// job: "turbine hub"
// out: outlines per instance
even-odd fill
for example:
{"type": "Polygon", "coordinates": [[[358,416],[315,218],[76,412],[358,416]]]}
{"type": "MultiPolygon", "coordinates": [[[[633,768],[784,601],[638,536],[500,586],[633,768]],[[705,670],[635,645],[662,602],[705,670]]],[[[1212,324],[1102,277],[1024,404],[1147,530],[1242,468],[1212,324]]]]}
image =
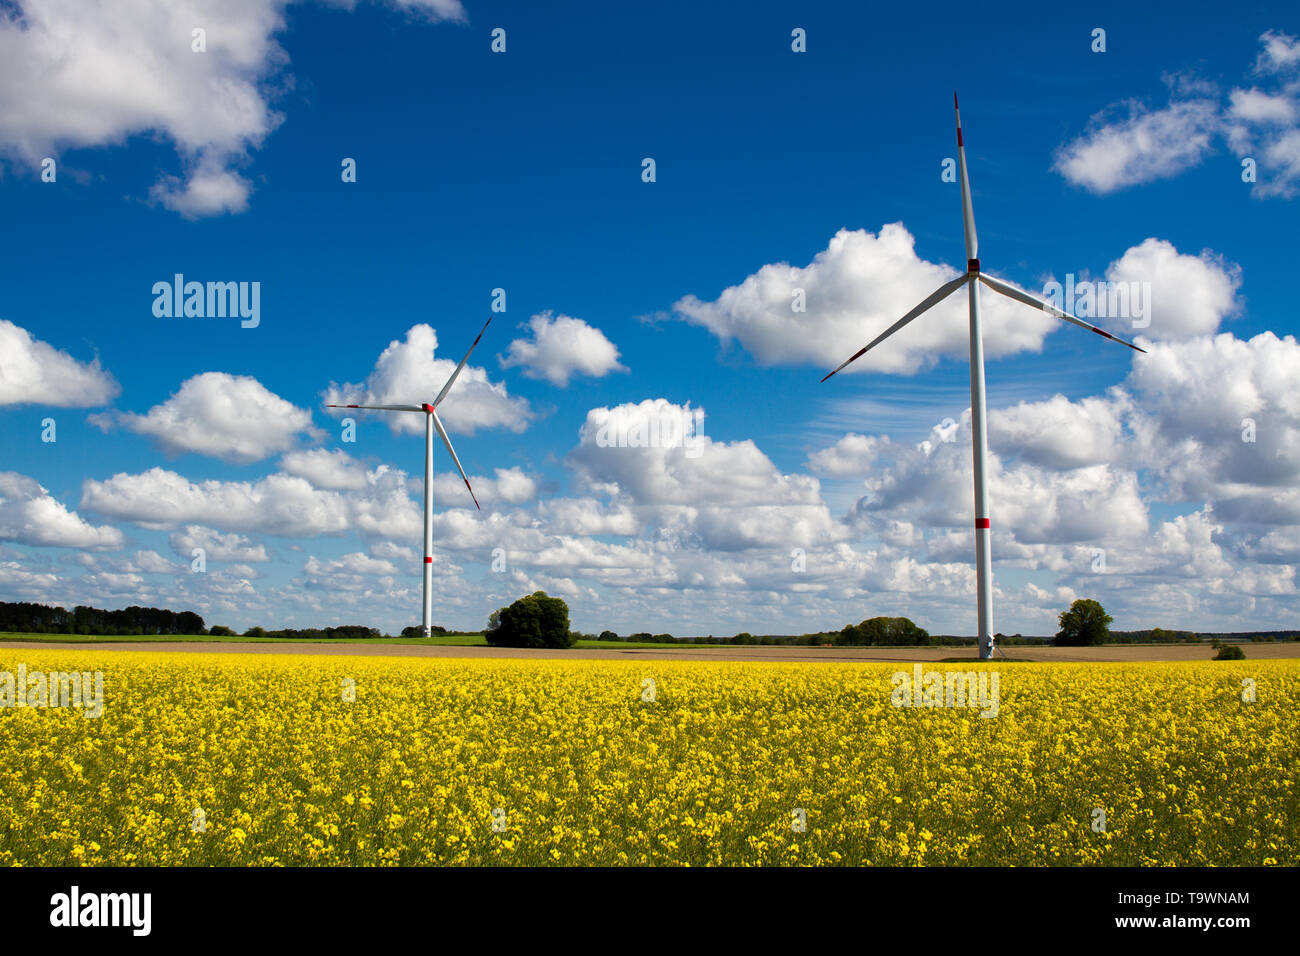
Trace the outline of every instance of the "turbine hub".
{"type": "Polygon", "coordinates": [[[427,403],[422,404],[422,409],[427,413],[434,413],[434,407],[427,403]]]}
{"type": "Polygon", "coordinates": [[[968,259],[968,275],[977,276],[980,271],[980,262],[978,258],[974,258],[972,259],[968,259]]]}

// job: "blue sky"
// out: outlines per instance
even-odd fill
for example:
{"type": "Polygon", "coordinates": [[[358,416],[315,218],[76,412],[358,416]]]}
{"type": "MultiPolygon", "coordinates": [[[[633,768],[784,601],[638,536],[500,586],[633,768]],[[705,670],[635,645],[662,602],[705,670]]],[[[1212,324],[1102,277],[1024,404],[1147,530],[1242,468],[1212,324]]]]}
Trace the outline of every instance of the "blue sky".
{"type": "Polygon", "coordinates": [[[412,345],[411,327],[432,326],[440,362],[459,360],[502,288],[507,300],[471,361],[488,383],[447,398],[448,426],[485,509],[471,516],[452,484],[437,500],[435,622],[477,628],[492,609],[538,586],[567,597],[577,628],[705,633],[817,631],[878,614],[906,614],[937,633],[974,631],[963,292],[858,373],[817,381],[962,264],[959,188],[940,174],[955,149],[950,93],[960,91],[983,268],[1040,296],[1049,278],[1145,282],[1152,288],[1151,326],[1135,332],[1124,317],[1095,322],[1152,345],[1149,359],[985,294],[991,445],[1003,474],[992,486],[998,631],[1048,634],[1073,596],[1100,597],[1122,627],[1294,627],[1300,534],[1300,434],[1290,264],[1300,172],[1300,17],[1283,5],[1187,16],[1183,6],[1099,4],[1064,10],[769,3],[568,4],[183,2],[160,17],[131,2],[112,14],[116,46],[89,42],[96,25],[46,1],[14,3],[0,34],[3,163],[0,310],[12,359],[0,361],[0,597],[65,603],[174,605],[235,626],[419,622],[421,437],[363,417],[353,444],[321,406],[332,384],[427,390],[389,401],[429,401],[446,370],[412,345]],[[593,448],[597,409],[664,413],[703,408],[707,450],[593,448]],[[190,280],[260,282],[261,321],[154,316],[152,286],[180,272],[190,280]],[[231,557],[191,571],[191,546],[216,534],[231,557]],[[390,342],[407,373],[376,370],[390,342]],[[806,288],[807,312],[788,309],[792,287],[806,288]],[[343,158],[357,160],[357,182],[341,182],[343,158]],[[192,27],[206,29],[206,52],[192,51],[192,27]],[[792,29],[806,30],[806,53],[791,50],[792,29]],[[43,419],[56,420],[57,441],[41,442],[43,419]],[[1257,161],[1256,182],[1242,182],[1243,158],[1257,161]],[[43,158],[55,159],[56,182],[41,181],[43,158]],[[490,50],[495,27],[506,30],[505,53],[490,50]],[[506,569],[490,570],[494,545],[506,551],[506,569]],[[224,401],[248,412],[216,421],[224,401]]]}

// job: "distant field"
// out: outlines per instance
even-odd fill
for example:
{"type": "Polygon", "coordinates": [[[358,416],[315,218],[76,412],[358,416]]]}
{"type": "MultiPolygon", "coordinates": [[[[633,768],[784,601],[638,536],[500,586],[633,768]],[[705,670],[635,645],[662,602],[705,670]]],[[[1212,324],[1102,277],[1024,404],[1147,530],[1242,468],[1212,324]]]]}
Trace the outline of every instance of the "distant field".
{"type": "MultiPolygon", "coordinates": [[[[560,650],[497,648],[487,645],[482,635],[452,635],[432,638],[320,639],[216,638],[208,636],[110,637],[60,636],[0,633],[0,647],[97,647],[111,651],[157,651],[262,654],[477,658],[745,661],[795,662],[936,662],[977,660],[975,647],[889,647],[746,645],[710,645],[581,641],[573,648],[560,650]]],[[[1170,662],[1210,660],[1216,651],[1208,644],[1178,644],[1112,645],[1097,647],[1009,646],[998,650],[994,660],[1004,662],[1170,662]]],[[[1300,642],[1247,643],[1241,645],[1249,660],[1300,659],[1300,642]]]]}
{"type": "Polygon", "coordinates": [[[292,865],[1119,865],[1295,866],[1300,860],[1300,789],[1295,786],[1296,741],[1300,738],[1300,664],[1295,661],[970,665],[991,687],[963,706],[899,706],[892,663],[767,664],[653,660],[427,660],[340,655],[120,652],[111,645],[53,650],[23,644],[0,649],[0,672],[102,671],[102,714],[92,720],[72,709],[0,706],[0,866],[118,865],[259,866],[292,865]]]}

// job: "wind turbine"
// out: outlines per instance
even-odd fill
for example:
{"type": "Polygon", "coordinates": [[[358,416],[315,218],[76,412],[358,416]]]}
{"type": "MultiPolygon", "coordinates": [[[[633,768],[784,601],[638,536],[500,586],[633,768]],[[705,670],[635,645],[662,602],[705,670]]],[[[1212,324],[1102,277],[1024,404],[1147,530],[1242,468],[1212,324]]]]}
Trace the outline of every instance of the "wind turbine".
{"type": "Polygon", "coordinates": [[[425,414],[424,536],[423,591],[423,609],[422,628],[424,638],[431,636],[432,564],[432,525],[433,433],[435,429],[440,436],[466,485],[477,508],[482,510],[436,410],[451,388],[490,323],[490,316],[487,322],[449,378],[432,402],[418,405],[326,405],[327,408],[338,408],[406,412],[421,412],[425,414]]]}
{"type": "Polygon", "coordinates": [[[979,301],[979,282],[1008,297],[1141,352],[1145,351],[1132,343],[1092,325],[981,271],[957,96],[954,91],[965,244],[968,260],[966,273],[946,283],[825,377],[825,381],[947,297],[963,285],[968,286],[972,441],[973,455],[978,634],[980,660],[992,657],[992,593],[990,527],[986,478],[987,438],[986,433],[985,380],[979,301]]]}

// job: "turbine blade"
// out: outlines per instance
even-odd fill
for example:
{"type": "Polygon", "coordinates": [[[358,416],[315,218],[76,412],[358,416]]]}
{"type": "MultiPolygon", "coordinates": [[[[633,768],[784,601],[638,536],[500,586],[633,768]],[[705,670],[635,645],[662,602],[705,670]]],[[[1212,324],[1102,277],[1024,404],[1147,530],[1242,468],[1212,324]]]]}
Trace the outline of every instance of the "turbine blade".
{"type": "Polygon", "coordinates": [[[978,260],[978,244],[971,197],[961,124],[956,92],[954,92],[954,108],[956,117],[958,152],[960,174],[965,242],[968,260],[978,260]]]}
{"type": "Polygon", "coordinates": [[[467,362],[470,355],[481,339],[491,320],[490,315],[488,320],[479,334],[469,348],[464,357],[456,368],[432,403],[435,407],[441,402],[448,392],[456,379],[467,362]]]}
{"type": "Polygon", "coordinates": [[[448,450],[478,510],[482,510],[473,492],[467,477],[447,434],[436,412],[429,410],[435,428],[439,434],[448,450]]]}
{"type": "Polygon", "coordinates": [[[838,367],[824,377],[821,381],[825,381],[860,357],[872,348],[899,330],[967,282],[970,276],[963,274],[945,284],[920,303],[866,346],[855,353],[838,367]]]}
{"type": "Polygon", "coordinates": [[[352,404],[340,405],[328,404],[324,407],[331,408],[364,409],[371,410],[402,411],[412,411],[417,412],[425,410],[420,406],[416,405],[366,405],[352,404]]]}
{"type": "Polygon", "coordinates": [[[1104,337],[1118,342],[1144,354],[1146,350],[1122,338],[1083,321],[1051,305],[1000,280],[995,279],[981,272],[978,278],[992,289],[1029,306],[1038,308],[1069,323],[1091,331],[1104,337]]]}

